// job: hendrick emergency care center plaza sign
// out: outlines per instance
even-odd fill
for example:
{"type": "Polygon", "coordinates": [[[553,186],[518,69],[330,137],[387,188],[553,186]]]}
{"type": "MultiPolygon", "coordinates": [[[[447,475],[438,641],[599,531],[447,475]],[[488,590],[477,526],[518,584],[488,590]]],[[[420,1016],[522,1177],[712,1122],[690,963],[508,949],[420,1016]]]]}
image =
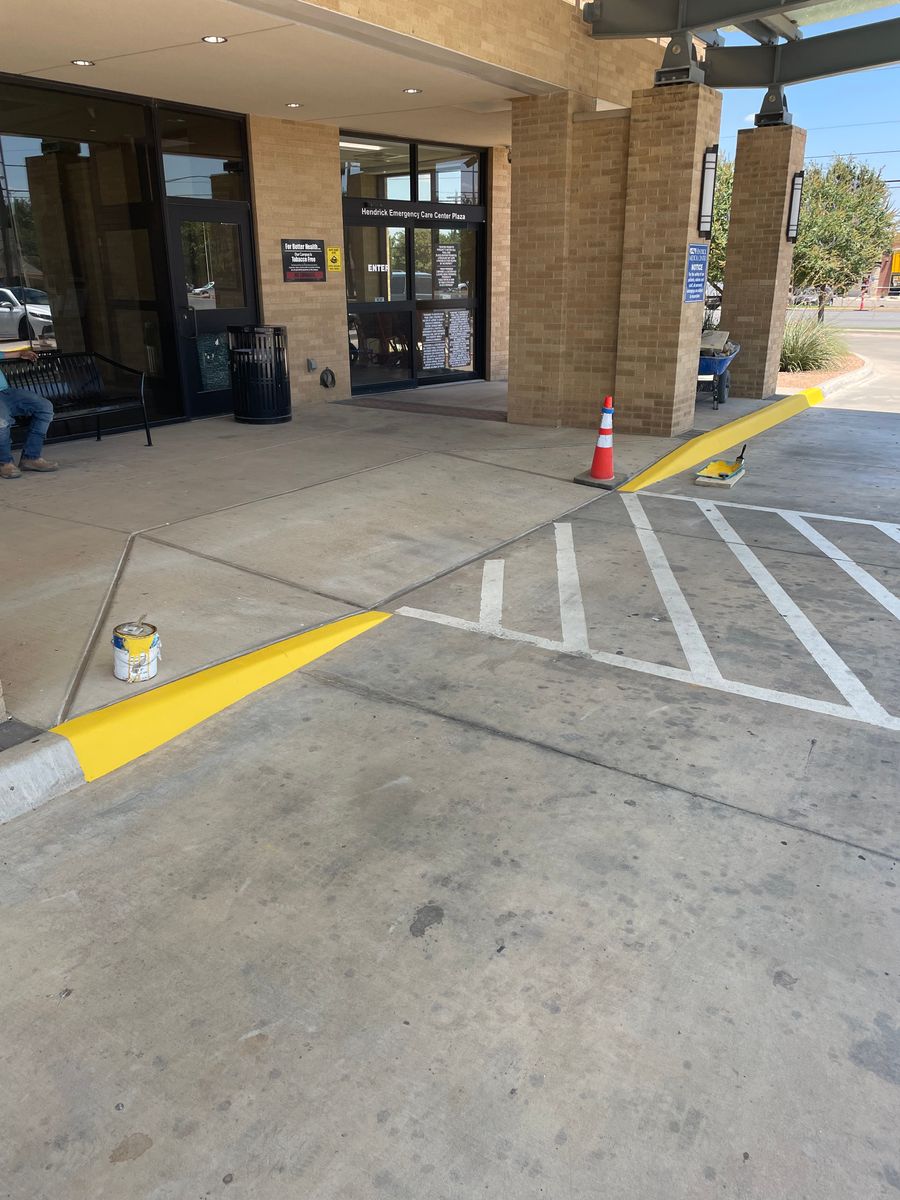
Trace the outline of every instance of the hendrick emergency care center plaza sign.
{"type": "Polygon", "coordinates": [[[367,219],[422,222],[447,225],[484,221],[486,209],[482,205],[450,204],[438,202],[410,201],[369,200],[346,197],[344,201],[345,218],[354,218],[358,221],[367,219]]]}
{"type": "Polygon", "coordinates": [[[281,240],[281,244],[284,282],[320,282],[326,280],[325,244],[324,240],[306,239],[281,240]]]}

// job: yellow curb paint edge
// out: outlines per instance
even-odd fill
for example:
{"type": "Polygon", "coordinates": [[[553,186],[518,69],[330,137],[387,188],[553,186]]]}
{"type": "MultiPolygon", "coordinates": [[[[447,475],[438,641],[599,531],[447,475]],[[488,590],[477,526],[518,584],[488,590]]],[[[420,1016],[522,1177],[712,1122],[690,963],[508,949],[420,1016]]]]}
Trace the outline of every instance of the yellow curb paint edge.
{"type": "Polygon", "coordinates": [[[825,395],[820,388],[810,387],[691,439],[662,457],[654,464],[618,488],[619,492],[635,492],[678,474],[734,446],[744,443],[759,434],[823,401],[825,395]]]}
{"type": "Polygon", "coordinates": [[[390,613],[370,612],[351,616],[238,657],[103,708],[65,721],[50,731],[68,738],[80,763],[86,781],[92,781],[153,750],[256,691],[288,675],[390,618],[390,613]]]}

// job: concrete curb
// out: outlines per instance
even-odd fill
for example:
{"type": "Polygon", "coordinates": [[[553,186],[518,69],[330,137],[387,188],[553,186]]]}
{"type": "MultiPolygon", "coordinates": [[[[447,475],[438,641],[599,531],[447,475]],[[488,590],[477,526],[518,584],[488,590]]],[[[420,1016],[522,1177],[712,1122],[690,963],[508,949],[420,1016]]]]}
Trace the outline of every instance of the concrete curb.
{"type": "Polygon", "coordinates": [[[827,401],[846,387],[860,384],[868,381],[875,373],[873,365],[864,356],[860,355],[863,360],[863,366],[835,378],[820,385],[820,389],[827,401]]]}
{"type": "Polygon", "coordinates": [[[625,493],[636,492],[685,471],[711,457],[739,445],[822,402],[825,398],[821,388],[811,387],[768,404],[757,410],[690,439],[666,454],[649,467],[637,474],[618,489],[625,493]]]}
{"type": "Polygon", "coordinates": [[[371,611],[355,614],[249,652],[73,719],[0,753],[0,823],[4,823],[86,782],[98,779],[166,743],[264,687],[292,673],[390,618],[391,613],[371,611]]]}
{"type": "Polygon", "coordinates": [[[74,749],[66,738],[49,731],[25,742],[7,749],[0,754],[0,824],[7,822],[84,783],[84,774],[74,749]]]}

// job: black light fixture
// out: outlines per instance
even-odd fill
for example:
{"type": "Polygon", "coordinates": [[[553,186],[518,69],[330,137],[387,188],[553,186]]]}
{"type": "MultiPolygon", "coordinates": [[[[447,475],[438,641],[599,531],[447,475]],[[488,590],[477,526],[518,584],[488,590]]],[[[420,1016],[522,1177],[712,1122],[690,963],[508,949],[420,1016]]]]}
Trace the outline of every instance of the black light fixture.
{"type": "Polygon", "coordinates": [[[707,240],[711,239],[713,224],[714,198],[718,159],[718,144],[704,150],[702,167],[700,197],[700,205],[698,219],[698,232],[700,236],[707,240]]]}
{"type": "Polygon", "coordinates": [[[786,232],[786,240],[791,243],[796,243],[798,238],[804,176],[804,171],[801,170],[793,175],[786,232]]]}

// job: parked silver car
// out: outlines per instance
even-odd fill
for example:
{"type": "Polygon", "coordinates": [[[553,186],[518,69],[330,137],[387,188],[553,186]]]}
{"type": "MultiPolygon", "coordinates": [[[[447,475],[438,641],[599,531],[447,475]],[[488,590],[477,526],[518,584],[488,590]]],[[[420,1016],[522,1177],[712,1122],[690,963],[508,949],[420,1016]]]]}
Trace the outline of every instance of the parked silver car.
{"type": "Polygon", "coordinates": [[[0,340],[23,339],[45,339],[53,336],[52,314],[48,294],[40,289],[17,286],[0,286],[0,340]]]}

